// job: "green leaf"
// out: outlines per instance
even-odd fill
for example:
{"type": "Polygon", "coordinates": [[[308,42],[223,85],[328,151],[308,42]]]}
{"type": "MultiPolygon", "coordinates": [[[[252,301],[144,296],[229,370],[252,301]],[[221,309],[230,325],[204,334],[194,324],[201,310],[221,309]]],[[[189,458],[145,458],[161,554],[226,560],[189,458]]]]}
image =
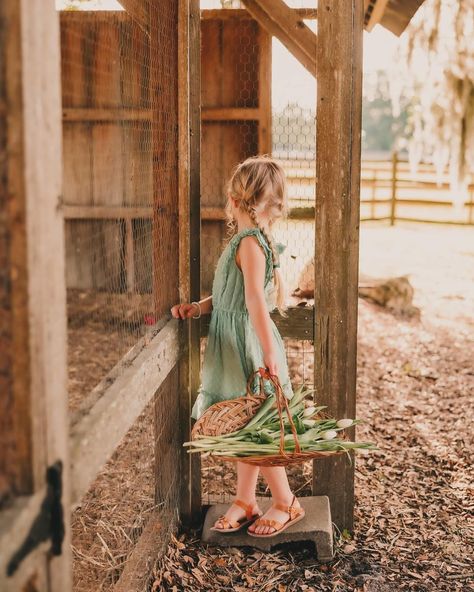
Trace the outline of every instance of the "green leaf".
{"type": "Polygon", "coordinates": [[[352,537],[348,529],[344,528],[341,533],[341,536],[343,539],[350,540],[352,537]]]}

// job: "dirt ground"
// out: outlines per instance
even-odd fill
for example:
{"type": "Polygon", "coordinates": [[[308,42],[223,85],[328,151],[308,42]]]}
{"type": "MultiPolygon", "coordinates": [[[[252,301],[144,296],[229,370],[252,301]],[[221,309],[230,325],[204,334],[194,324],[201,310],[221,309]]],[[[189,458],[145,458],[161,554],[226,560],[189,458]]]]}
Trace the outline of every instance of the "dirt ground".
{"type": "MultiPolygon", "coordinates": [[[[334,531],[336,553],[332,563],[320,565],[308,547],[291,545],[273,553],[262,553],[252,548],[219,548],[200,544],[199,531],[183,532],[170,543],[166,555],[156,564],[153,590],[190,590],[284,592],[292,590],[378,592],[392,591],[445,592],[474,590],[474,570],[472,564],[474,549],[473,447],[474,339],[474,232],[472,228],[400,223],[395,228],[369,223],[362,225],[360,270],[368,275],[391,276],[408,274],[415,291],[414,305],[420,308],[420,318],[398,316],[359,298],[357,402],[356,416],[365,420],[357,429],[357,439],[375,441],[380,450],[356,457],[354,533],[334,531]]],[[[233,468],[226,463],[211,463],[206,460],[202,468],[209,474],[202,483],[223,482],[230,500],[235,490],[233,468]]],[[[299,496],[310,495],[311,467],[310,463],[289,470],[290,485],[299,496]]],[[[259,493],[268,493],[264,483],[259,480],[259,493]]]]}

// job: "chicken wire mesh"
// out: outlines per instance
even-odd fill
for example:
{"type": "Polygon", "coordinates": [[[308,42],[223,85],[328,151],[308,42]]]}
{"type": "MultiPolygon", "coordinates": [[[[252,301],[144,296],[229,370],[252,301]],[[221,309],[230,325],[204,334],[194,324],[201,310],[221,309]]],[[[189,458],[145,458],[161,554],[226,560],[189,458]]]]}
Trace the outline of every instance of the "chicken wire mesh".
{"type": "MultiPolygon", "coordinates": [[[[238,10],[237,2],[225,3],[221,10],[212,2],[200,2],[203,9],[201,21],[202,125],[201,190],[202,229],[201,234],[201,276],[203,297],[210,295],[215,265],[229,236],[224,217],[226,198],[226,183],[234,166],[245,158],[258,154],[272,154],[284,168],[287,180],[290,216],[276,223],[273,232],[275,240],[286,245],[280,260],[281,273],[286,286],[287,302],[290,306],[312,306],[314,302],[314,265],[315,147],[315,125],[316,85],[313,77],[309,87],[314,89],[312,96],[301,97],[298,86],[303,78],[311,77],[282,44],[268,33],[244,10],[238,10]]],[[[231,501],[235,493],[235,465],[208,457],[202,458],[202,497],[205,504],[231,501]]],[[[312,340],[291,338],[283,334],[292,384],[296,388],[303,383],[312,389],[314,348],[312,340]]],[[[288,469],[290,476],[301,471],[308,476],[303,493],[310,494],[312,467],[308,464],[288,469]]],[[[257,495],[270,495],[266,483],[260,476],[257,487],[257,495]]],[[[301,3],[295,8],[314,9],[316,4],[301,3]]],[[[203,337],[200,350],[203,355],[206,341],[203,337]]]]}
{"type": "MultiPolygon", "coordinates": [[[[141,2],[138,10],[127,12],[117,2],[68,1],[58,2],[61,36],[64,186],[62,204],[65,219],[69,386],[72,425],[91,409],[111,384],[127,370],[134,350],[145,351],[159,322],[178,298],[177,273],[177,235],[174,224],[177,217],[177,2],[161,2],[159,19],[147,17],[158,6],[154,0],[141,2]],[[115,10],[94,10],[104,6],[115,10]]],[[[163,545],[177,524],[180,452],[176,398],[178,374],[175,367],[123,439],[108,463],[100,472],[72,515],[74,588],[78,591],[109,590],[119,580],[127,561],[151,514],[159,512],[163,545]]]]}

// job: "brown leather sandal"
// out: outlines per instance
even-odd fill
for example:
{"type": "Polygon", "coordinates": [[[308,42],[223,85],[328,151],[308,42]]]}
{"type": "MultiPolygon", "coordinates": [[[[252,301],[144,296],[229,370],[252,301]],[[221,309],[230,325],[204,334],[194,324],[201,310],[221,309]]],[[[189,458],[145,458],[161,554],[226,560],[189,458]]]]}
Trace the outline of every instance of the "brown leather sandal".
{"type": "Polygon", "coordinates": [[[269,526],[275,529],[274,531],[266,534],[258,533],[253,532],[247,529],[247,533],[251,536],[263,538],[267,538],[275,536],[279,533],[298,521],[302,520],[305,515],[305,510],[301,507],[292,507],[297,496],[293,495],[293,499],[289,507],[278,503],[272,504],[272,507],[289,513],[290,519],[283,523],[273,519],[258,518],[255,522],[255,526],[269,526]]]}
{"type": "Polygon", "coordinates": [[[222,528],[214,526],[210,528],[210,530],[220,532],[233,532],[237,531],[246,526],[252,522],[256,519],[263,515],[263,512],[258,512],[255,514],[252,513],[252,509],[254,504],[248,504],[241,500],[239,498],[232,503],[236,505],[242,508],[246,511],[246,516],[234,521],[229,520],[225,515],[221,515],[216,522],[220,519],[225,526],[222,528]]]}

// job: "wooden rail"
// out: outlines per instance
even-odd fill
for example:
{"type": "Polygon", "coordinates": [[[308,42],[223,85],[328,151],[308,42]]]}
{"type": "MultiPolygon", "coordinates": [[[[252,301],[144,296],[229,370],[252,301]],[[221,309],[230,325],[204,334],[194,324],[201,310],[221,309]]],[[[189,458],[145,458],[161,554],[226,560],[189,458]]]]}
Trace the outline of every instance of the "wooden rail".
{"type": "Polygon", "coordinates": [[[97,474],[110,457],[123,437],[132,426],[176,364],[179,358],[178,319],[170,319],[150,342],[146,344],[133,360],[127,360],[127,364],[120,363],[121,369],[109,387],[87,412],[82,412],[71,427],[70,438],[71,476],[71,500],[73,505],[79,502],[97,474]]]}

